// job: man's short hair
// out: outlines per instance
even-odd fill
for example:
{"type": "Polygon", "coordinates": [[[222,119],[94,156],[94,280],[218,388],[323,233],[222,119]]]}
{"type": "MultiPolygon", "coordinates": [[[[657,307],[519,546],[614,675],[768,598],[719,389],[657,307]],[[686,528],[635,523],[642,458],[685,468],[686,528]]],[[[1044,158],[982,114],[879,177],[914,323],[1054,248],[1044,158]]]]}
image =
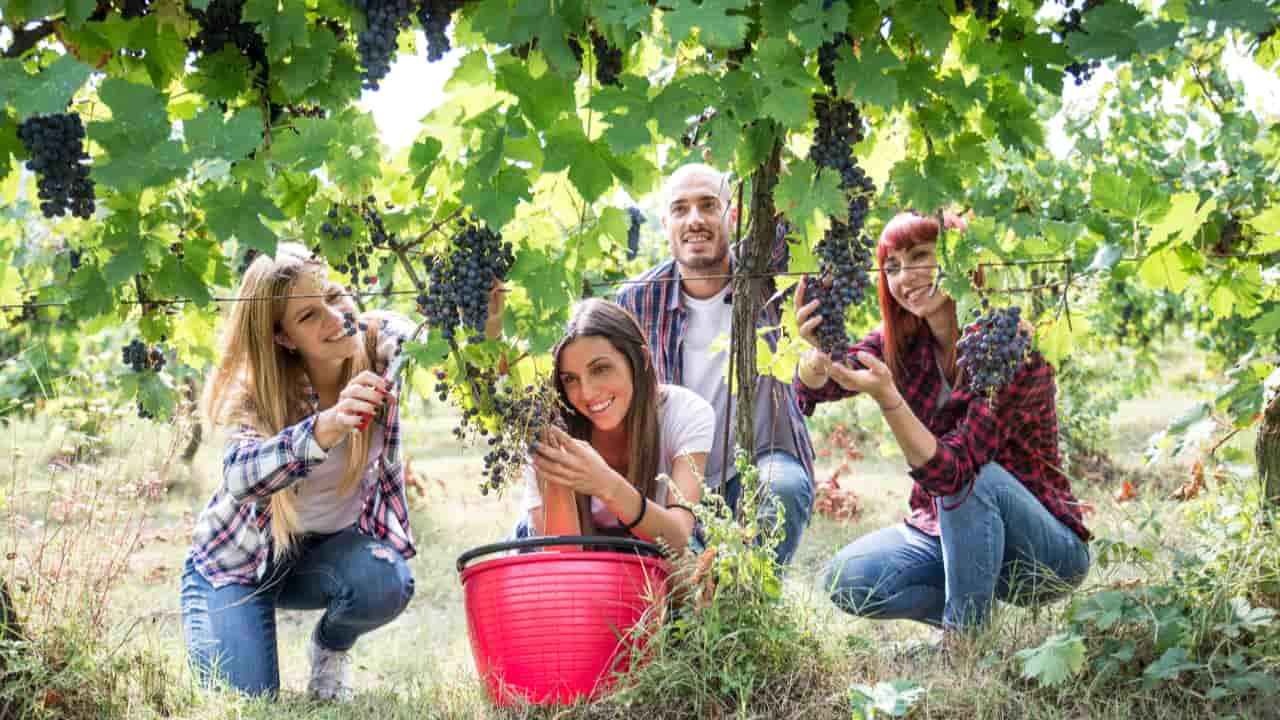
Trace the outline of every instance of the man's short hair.
{"type": "Polygon", "coordinates": [[[731,202],[731,189],[728,173],[723,173],[711,166],[701,163],[690,163],[677,168],[667,179],[663,188],[663,199],[662,214],[666,215],[670,206],[671,188],[678,180],[692,174],[708,174],[718,179],[721,199],[727,207],[731,202]]]}

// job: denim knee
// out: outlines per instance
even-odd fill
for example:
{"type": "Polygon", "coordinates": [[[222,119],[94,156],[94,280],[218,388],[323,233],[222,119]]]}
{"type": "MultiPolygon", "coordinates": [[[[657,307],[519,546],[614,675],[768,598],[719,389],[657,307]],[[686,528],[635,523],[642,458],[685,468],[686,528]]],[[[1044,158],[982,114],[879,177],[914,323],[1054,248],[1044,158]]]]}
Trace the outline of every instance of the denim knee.
{"type": "Polygon", "coordinates": [[[822,588],[828,593],[831,600],[838,608],[847,613],[859,616],[870,611],[876,602],[874,585],[868,585],[863,578],[851,578],[845,575],[846,566],[831,561],[825,567],[822,574],[822,588]]]}
{"type": "Polygon", "coordinates": [[[393,619],[403,612],[414,595],[415,583],[407,564],[400,554],[382,543],[370,542],[369,549],[375,560],[374,570],[362,575],[362,586],[348,588],[349,596],[345,598],[350,614],[366,621],[383,622],[393,619]]]}

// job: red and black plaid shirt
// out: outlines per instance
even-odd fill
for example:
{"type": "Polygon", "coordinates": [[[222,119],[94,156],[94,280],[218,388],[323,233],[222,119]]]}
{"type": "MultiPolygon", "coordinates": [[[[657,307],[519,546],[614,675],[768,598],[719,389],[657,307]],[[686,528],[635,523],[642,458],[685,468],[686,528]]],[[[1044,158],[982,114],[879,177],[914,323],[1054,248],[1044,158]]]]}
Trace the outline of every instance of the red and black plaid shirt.
{"type": "MultiPolygon", "coordinates": [[[[912,513],[906,522],[932,536],[940,535],[934,497],[955,495],[966,489],[985,464],[996,461],[1019,480],[1050,512],[1086,542],[1092,537],[1083,523],[1080,505],[1061,471],[1053,369],[1039,353],[1032,353],[992,405],[985,396],[975,395],[963,377],[944,405],[937,406],[943,379],[933,354],[931,334],[925,329],[908,349],[903,361],[905,378],[897,386],[908,406],[938,440],[937,451],[928,462],[909,471],[914,481],[909,503],[912,513]]],[[[846,398],[854,394],[831,381],[816,391],[794,381],[801,409],[808,417],[818,403],[846,398]]],[[[883,336],[877,329],[852,348],[849,355],[863,350],[883,360],[883,336]]]]}

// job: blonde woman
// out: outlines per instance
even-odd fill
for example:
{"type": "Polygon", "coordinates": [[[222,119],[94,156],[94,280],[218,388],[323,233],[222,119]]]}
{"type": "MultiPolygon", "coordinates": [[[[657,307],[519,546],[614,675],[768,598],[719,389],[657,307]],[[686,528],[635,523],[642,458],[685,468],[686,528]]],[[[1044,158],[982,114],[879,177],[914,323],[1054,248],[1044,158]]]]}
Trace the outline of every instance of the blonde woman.
{"type": "Polygon", "coordinates": [[[223,357],[207,382],[202,409],[209,420],[232,431],[223,462],[223,481],[200,516],[182,578],[182,611],[190,661],[202,682],[219,678],[243,693],[274,695],[279,689],[275,608],[324,610],[306,645],[311,667],[309,694],[321,699],[346,698],[352,693],[348,652],[359,637],[395,619],[405,609],[415,589],[406,560],[416,553],[410,532],[399,450],[399,414],[393,388],[379,375],[413,325],[391,313],[368,313],[358,319],[352,297],[328,279],[330,269],[298,244],[281,244],[275,257],[259,256],[246,271],[237,295],[261,300],[235,302],[225,323],[223,357]],[[358,429],[365,414],[375,418],[362,430],[358,429]]]}

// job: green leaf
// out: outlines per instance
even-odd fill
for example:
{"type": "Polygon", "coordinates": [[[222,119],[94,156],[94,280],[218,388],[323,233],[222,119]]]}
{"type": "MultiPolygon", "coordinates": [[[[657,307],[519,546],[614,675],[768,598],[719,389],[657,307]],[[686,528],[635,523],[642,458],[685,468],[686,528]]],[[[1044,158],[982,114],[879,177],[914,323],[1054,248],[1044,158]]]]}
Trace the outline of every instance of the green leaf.
{"type": "Polygon", "coordinates": [[[927,690],[914,681],[893,680],[888,682],[880,682],[873,686],[862,684],[854,684],[850,686],[848,694],[854,713],[855,720],[859,718],[869,720],[882,713],[891,717],[906,717],[915,705],[927,695],[927,690]]]}
{"type": "Polygon", "coordinates": [[[749,18],[745,13],[747,6],[746,0],[674,0],[671,4],[672,10],[662,13],[662,21],[675,44],[679,44],[691,36],[694,30],[698,30],[700,40],[705,46],[714,47],[734,48],[741,45],[746,36],[749,18]]]}
{"type": "Polygon", "coordinates": [[[818,173],[816,166],[809,159],[791,163],[788,172],[780,177],[774,189],[774,200],[778,211],[796,223],[807,223],[817,211],[833,217],[842,217],[847,210],[846,197],[839,187],[839,176],[833,171],[818,173]]]}
{"type": "Polygon", "coordinates": [[[127,43],[127,47],[143,52],[142,61],[146,68],[153,85],[159,88],[167,87],[172,80],[184,71],[189,50],[184,39],[170,23],[160,23],[157,15],[153,14],[134,21],[127,43]]]}
{"type": "Polygon", "coordinates": [[[1180,294],[1186,289],[1190,282],[1191,276],[1181,257],[1174,248],[1167,248],[1148,255],[1139,266],[1138,275],[1147,286],[1155,290],[1167,290],[1174,293],[1180,294]]]}
{"type": "Polygon", "coordinates": [[[443,147],[442,143],[436,138],[428,136],[421,138],[412,146],[409,157],[409,169],[414,174],[413,187],[418,190],[423,190],[440,157],[443,147]]]}
{"type": "Polygon", "coordinates": [[[91,173],[96,181],[126,193],[138,192],[146,188],[165,184],[183,175],[190,163],[180,143],[170,138],[171,128],[167,113],[167,97],[159,90],[117,79],[108,79],[102,83],[98,96],[111,108],[111,120],[90,122],[87,135],[106,150],[107,157],[95,163],[91,173]]]}
{"type": "Polygon", "coordinates": [[[1201,664],[1189,661],[1189,651],[1183,647],[1172,647],[1165,651],[1160,658],[1146,667],[1143,672],[1144,684],[1151,686],[1156,685],[1163,681],[1175,680],[1182,673],[1200,668],[1201,664]]]}
{"type": "Polygon", "coordinates": [[[323,26],[313,29],[304,45],[297,46],[294,52],[285,61],[273,63],[271,78],[290,99],[301,99],[307,91],[318,83],[324,83],[330,75],[333,67],[333,59],[338,47],[338,42],[331,31],[323,26]]]}
{"type": "Polygon", "coordinates": [[[65,18],[69,26],[75,29],[79,29],[92,14],[96,8],[97,4],[96,0],[66,0],[65,5],[65,18]]]}
{"type": "Polygon", "coordinates": [[[1254,321],[1250,326],[1250,331],[1263,338],[1273,338],[1280,333],[1280,304],[1254,321]]]}
{"type": "Polygon", "coordinates": [[[895,25],[905,29],[920,40],[922,47],[932,56],[940,58],[950,42],[952,31],[950,19],[943,11],[941,4],[927,0],[900,0],[893,5],[895,25]]]}
{"type": "Polygon", "coordinates": [[[1083,14],[1081,32],[1070,33],[1067,39],[1068,50],[1074,55],[1086,60],[1102,60],[1111,58],[1126,59],[1137,51],[1135,28],[1144,18],[1143,12],[1127,3],[1106,3],[1094,7],[1083,14]]]}
{"type": "Polygon", "coordinates": [[[65,53],[36,75],[29,74],[23,69],[21,60],[0,60],[0,86],[4,87],[5,96],[0,97],[0,104],[12,105],[20,122],[34,115],[46,115],[66,112],[70,102],[92,73],[93,69],[65,53]]]}
{"type": "Polygon", "coordinates": [[[258,23],[258,31],[266,42],[268,58],[273,64],[282,58],[288,50],[296,44],[303,44],[307,39],[306,9],[303,3],[274,0],[246,0],[241,13],[243,22],[258,23]]]}
{"type": "Polygon", "coordinates": [[[844,3],[829,3],[824,0],[806,0],[792,10],[790,29],[804,48],[811,51],[816,50],[824,43],[830,40],[838,33],[844,31],[848,23],[848,5],[844,3]]]}
{"type": "Polygon", "coordinates": [[[1235,27],[1257,34],[1273,29],[1277,21],[1274,5],[1263,0],[1189,0],[1187,10],[1189,16],[1211,22],[1220,28],[1235,27]]]}
{"type": "Polygon", "coordinates": [[[381,152],[378,131],[371,114],[362,112],[351,107],[336,117],[337,136],[329,148],[329,154],[326,163],[334,181],[341,186],[358,187],[380,175],[381,152]]]}
{"type": "Polygon", "coordinates": [[[253,75],[249,61],[238,52],[232,44],[227,44],[216,53],[197,57],[194,63],[195,72],[187,77],[186,82],[187,86],[212,100],[231,100],[248,91],[253,75]]]}
{"type": "Polygon", "coordinates": [[[248,184],[242,189],[235,186],[225,187],[205,195],[202,203],[210,229],[225,243],[235,238],[244,246],[249,246],[269,255],[275,256],[278,236],[262,222],[261,218],[278,221],[285,219],[282,213],[268,198],[260,185],[248,184]]]}
{"type": "Polygon", "coordinates": [[[207,286],[200,276],[175,255],[169,254],[165,258],[160,270],[151,275],[155,292],[164,295],[192,300],[197,306],[203,308],[211,302],[211,296],[207,286]]]}
{"type": "Polygon", "coordinates": [[[298,170],[309,171],[319,168],[325,161],[328,156],[330,145],[336,142],[339,130],[339,123],[331,118],[298,118],[293,121],[293,130],[275,134],[271,150],[271,158],[274,162],[298,170]]]}
{"type": "Polygon", "coordinates": [[[556,119],[574,110],[574,99],[571,84],[562,77],[547,70],[536,77],[531,75],[524,64],[508,63],[498,68],[496,75],[498,89],[510,92],[518,98],[520,110],[535,128],[544,129],[550,128],[556,119]]]}
{"type": "Polygon", "coordinates": [[[1168,238],[1176,232],[1181,243],[1193,241],[1196,234],[1217,205],[1217,201],[1211,198],[1202,206],[1198,207],[1201,198],[1197,193],[1186,192],[1176,194],[1170,198],[1170,206],[1163,219],[1153,226],[1146,242],[1149,248],[1159,247],[1168,238]]]}
{"type": "Polygon", "coordinates": [[[1043,145],[1045,141],[1044,131],[1037,118],[1036,108],[1014,84],[1001,78],[992,81],[992,98],[986,109],[986,115],[995,126],[997,137],[1007,147],[1018,149],[1029,153],[1034,152],[1034,147],[1043,145]]]}
{"type": "Polygon", "coordinates": [[[898,103],[899,93],[897,74],[903,67],[903,63],[887,44],[878,39],[865,41],[862,46],[861,59],[855,62],[848,56],[837,62],[835,73],[838,87],[845,88],[853,84],[855,99],[868,104],[889,109],[898,103]]]}
{"type": "Polygon", "coordinates": [[[496,174],[485,184],[465,183],[460,194],[461,199],[475,211],[476,216],[483,220],[493,228],[501,228],[514,217],[516,207],[521,200],[531,200],[529,180],[525,173],[513,166],[506,166],[496,174]]]}
{"type": "Polygon", "coordinates": [[[237,161],[246,157],[257,148],[262,139],[262,119],[257,109],[241,109],[224,121],[223,113],[215,107],[204,108],[193,120],[184,124],[184,133],[189,151],[193,159],[237,161]]]}
{"type": "Polygon", "coordinates": [[[1060,633],[1048,638],[1038,647],[1019,651],[1015,656],[1023,662],[1022,676],[1027,679],[1034,679],[1043,687],[1055,686],[1078,674],[1084,666],[1085,654],[1085,645],[1081,636],[1070,633],[1060,633]]]}

